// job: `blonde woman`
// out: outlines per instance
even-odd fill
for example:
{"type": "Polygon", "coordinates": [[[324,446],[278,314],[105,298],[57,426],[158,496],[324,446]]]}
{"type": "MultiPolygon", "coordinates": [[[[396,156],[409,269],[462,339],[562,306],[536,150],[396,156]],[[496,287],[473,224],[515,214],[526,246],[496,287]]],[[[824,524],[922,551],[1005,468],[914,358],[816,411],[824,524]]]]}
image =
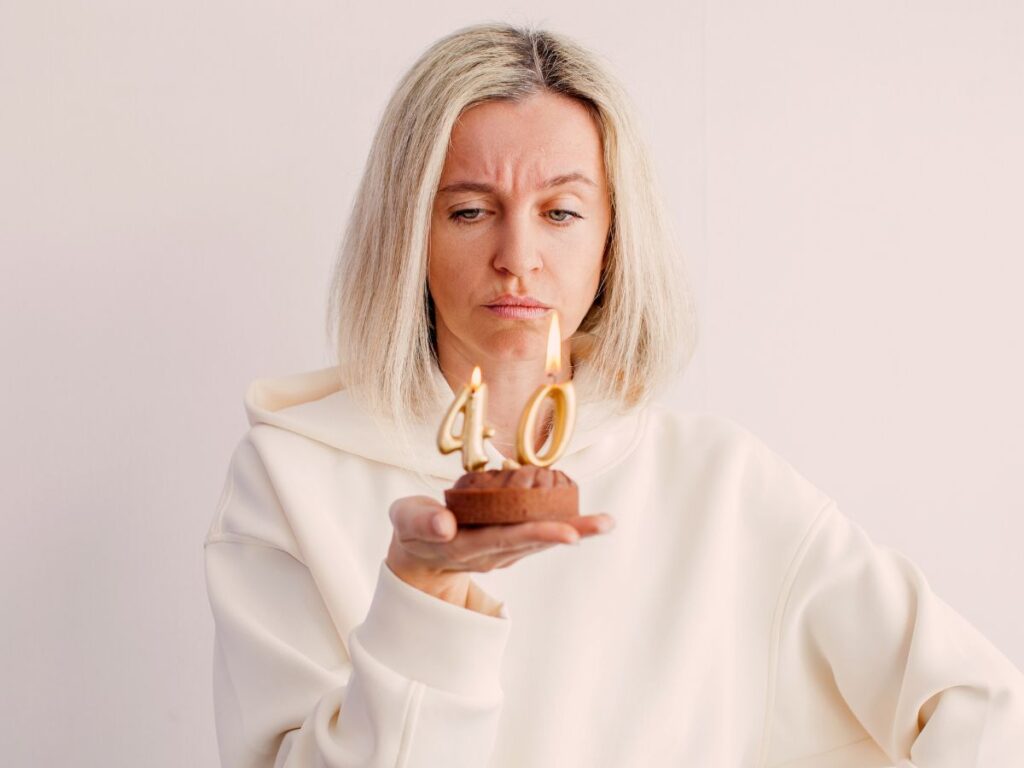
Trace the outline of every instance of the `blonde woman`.
{"type": "MultiPolygon", "coordinates": [[[[711,766],[718,768],[1021,765],[1024,760],[1021,672],[929,588],[919,568],[898,552],[876,545],[831,499],[745,429],[725,418],[677,412],[653,400],[663,382],[686,366],[697,338],[693,309],[628,102],[599,59],[562,35],[492,23],[460,30],[431,45],[401,81],[382,118],[355,202],[333,284],[330,326],[337,334],[338,364],[323,370],[254,382],[244,398],[251,427],[232,457],[227,481],[205,543],[207,584],[216,628],[214,692],[222,764],[230,768],[461,768],[711,766]],[[562,322],[563,381],[572,379],[580,401],[577,429],[558,466],[580,483],[582,518],[462,530],[440,500],[464,468],[435,449],[435,432],[450,401],[478,364],[489,387],[489,468],[516,454],[516,424],[527,397],[543,382],[546,332],[554,311],[562,322]]],[[[532,439],[541,450],[551,427],[542,418],[532,439]]]]}

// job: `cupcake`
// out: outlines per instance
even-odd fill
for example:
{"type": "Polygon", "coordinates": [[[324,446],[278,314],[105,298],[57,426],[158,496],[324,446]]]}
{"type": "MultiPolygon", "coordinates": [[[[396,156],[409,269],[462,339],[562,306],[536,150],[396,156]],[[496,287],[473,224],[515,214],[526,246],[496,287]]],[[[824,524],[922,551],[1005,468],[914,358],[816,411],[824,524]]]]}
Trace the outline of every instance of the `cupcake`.
{"type": "Polygon", "coordinates": [[[567,520],[578,516],[578,485],[561,470],[529,465],[515,467],[467,472],[458,479],[452,488],[445,490],[446,506],[454,513],[460,526],[466,525],[509,524],[542,520],[567,520]]]}

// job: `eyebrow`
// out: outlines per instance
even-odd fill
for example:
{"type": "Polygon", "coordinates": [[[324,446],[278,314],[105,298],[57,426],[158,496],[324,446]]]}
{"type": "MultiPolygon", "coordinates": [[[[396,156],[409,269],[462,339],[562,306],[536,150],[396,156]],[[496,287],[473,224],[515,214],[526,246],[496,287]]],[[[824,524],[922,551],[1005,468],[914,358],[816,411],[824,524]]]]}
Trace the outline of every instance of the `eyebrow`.
{"type": "MultiPolygon", "coordinates": [[[[463,181],[449,184],[439,189],[439,193],[466,192],[473,192],[490,193],[494,191],[493,186],[482,182],[463,181]]],[[[552,177],[540,185],[541,189],[551,188],[573,182],[582,182],[597,187],[596,183],[585,175],[579,172],[573,172],[552,177]]]]}

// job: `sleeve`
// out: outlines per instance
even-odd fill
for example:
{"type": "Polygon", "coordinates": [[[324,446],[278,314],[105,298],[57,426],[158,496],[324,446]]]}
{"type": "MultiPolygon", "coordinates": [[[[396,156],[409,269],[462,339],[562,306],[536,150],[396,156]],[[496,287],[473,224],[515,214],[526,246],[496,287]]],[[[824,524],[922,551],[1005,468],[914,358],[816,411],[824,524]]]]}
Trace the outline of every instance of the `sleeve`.
{"type": "Polygon", "coordinates": [[[921,570],[901,552],[874,544],[864,531],[829,502],[817,517],[794,558],[778,624],[773,705],[766,729],[766,759],[761,763],[772,768],[863,768],[886,765],[901,768],[1005,768],[1024,765],[1024,675],[975,628],[931,590],[921,570]]]}
{"type": "MultiPolygon", "coordinates": [[[[511,623],[506,607],[471,582],[467,608],[452,605],[404,582],[381,560],[376,586],[364,620],[342,641],[310,570],[292,553],[258,538],[246,537],[215,523],[204,544],[206,586],[214,622],[213,691],[217,735],[222,768],[424,768],[436,766],[479,768],[487,764],[494,743],[502,702],[500,668],[511,623]]],[[[251,492],[258,484],[243,476],[241,493],[226,493],[219,507],[237,519],[240,505],[278,503],[268,495],[251,492]]]]}

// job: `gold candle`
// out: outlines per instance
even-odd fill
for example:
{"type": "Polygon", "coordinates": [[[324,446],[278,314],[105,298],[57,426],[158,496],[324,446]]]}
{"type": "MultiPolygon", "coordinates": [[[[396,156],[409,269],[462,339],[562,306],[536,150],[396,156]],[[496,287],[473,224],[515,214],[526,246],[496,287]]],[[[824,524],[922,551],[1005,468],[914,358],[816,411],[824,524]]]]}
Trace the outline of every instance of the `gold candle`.
{"type": "Polygon", "coordinates": [[[457,394],[441,423],[437,439],[438,448],[442,454],[448,454],[461,449],[463,466],[466,471],[479,471],[489,461],[483,445],[483,439],[494,435],[493,428],[485,425],[486,400],[487,387],[481,380],[480,367],[475,365],[469,386],[463,386],[457,394]],[[461,434],[457,435],[453,434],[454,422],[460,412],[464,413],[461,434]]]}
{"type": "Polygon", "coordinates": [[[551,465],[561,456],[568,444],[575,422],[575,394],[572,382],[554,383],[553,379],[560,370],[561,350],[561,340],[557,312],[553,310],[549,332],[545,371],[552,381],[538,389],[529,400],[520,420],[517,436],[518,462],[543,467],[551,465]],[[550,397],[554,406],[553,426],[550,446],[544,455],[538,456],[534,450],[533,445],[536,424],[541,404],[550,397]]]}

